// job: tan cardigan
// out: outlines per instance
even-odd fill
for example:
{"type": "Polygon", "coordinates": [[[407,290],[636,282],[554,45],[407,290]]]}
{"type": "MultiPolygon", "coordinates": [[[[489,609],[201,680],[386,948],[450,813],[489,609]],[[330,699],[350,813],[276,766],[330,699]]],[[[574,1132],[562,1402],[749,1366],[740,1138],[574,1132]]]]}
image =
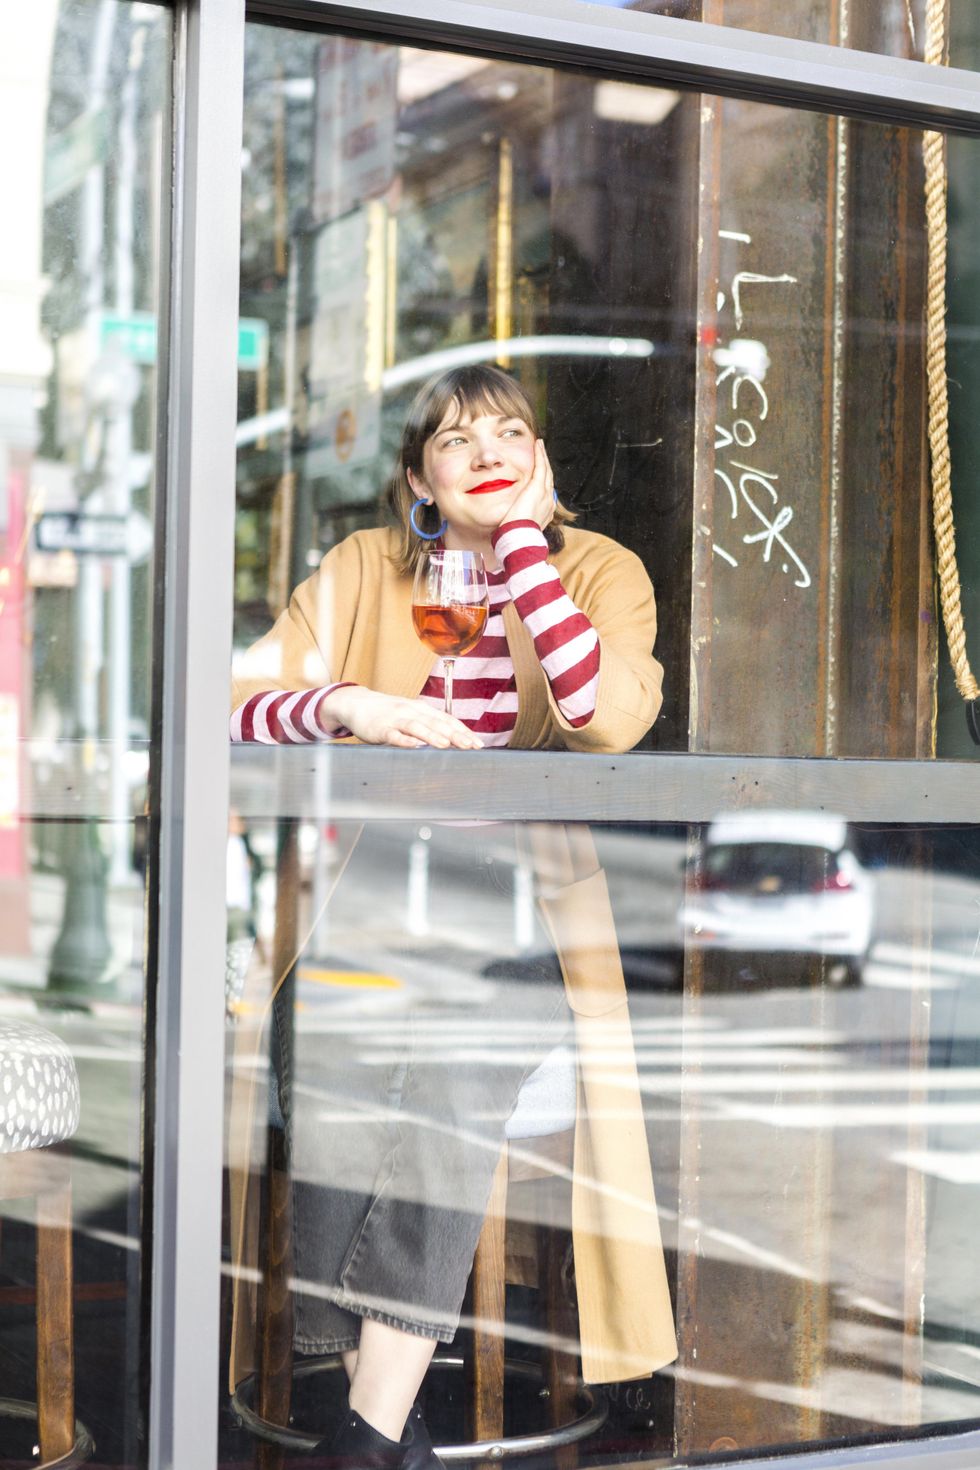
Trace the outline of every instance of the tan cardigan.
{"type": "MultiPolygon", "coordinates": [[[[309,689],[346,679],[396,696],[417,697],[432,668],[433,654],[415,635],[411,618],[412,579],[397,573],[389,557],[395,539],[387,529],[356,532],[328,553],[317,572],[297,587],[287,607],[268,634],[248,651],[237,670],[232,692],[233,708],[260,691],[309,689]]],[[[504,611],[505,630],[517,679],[518,719],[510,744],[518,748],[562,747],[596,753],[618,753],[631,749],[653,724],[661,704],[662,668],[651,653],[657,631],[653,588],[639,558],[606,537],[569,527],[564,548],[550,559],[572,601],[592,622],[599,634],[601,651],[597,707],[591,723],[576,730],[560,715],[530,638],[512,603],[504,611]]]]}
{"type": "MultiPolygon", "coordinates": [[[[584,1378],[593,1383],[644,1377],[676,1358],[676,1344],[621,964],[609,897],[587,827],[536,823],[521,828],[535,867],[542,914],[555,943],[575,1021],[580,1086],[572,1193],[573,1235],[584,1378]]],[[[411,619],[411,579],[397,573],[388,555],[394,544],[390,531],[357,532],[327,554],[318,572],[302,583],[269,633],[248,651],[232,687],[233,708],[263,689],[308,689],[345,679],[406,698],[418,696],[430,672],[433,655],[414,635],[411,619]]],[[[564,549],[550,558],[568,594],[599,632],[601,654],[596,714],[587,726],[574,730],[560,714],[527,633],[512,604],[504,610],[506,633],[516,673],[519,709],[512,745],[525,748],[558,747],[598,753],[626,752],[646,733],[660,708],[662,670],[650,652],[657,627],[652,586],[638,558],[607,538],[571,528],[564,549]]],[[[248,1155],[255,1143],[251,1104],[243,1094],[232,1121],[233,1255],[239,1267],[231,1381],[235,1383],[254,1363],[254,1293],[247,1285],[257,1243],[248,1155]]],[[[239,1035],[239,1042],[260,1051],[262,1026],[239,1035]]]]}

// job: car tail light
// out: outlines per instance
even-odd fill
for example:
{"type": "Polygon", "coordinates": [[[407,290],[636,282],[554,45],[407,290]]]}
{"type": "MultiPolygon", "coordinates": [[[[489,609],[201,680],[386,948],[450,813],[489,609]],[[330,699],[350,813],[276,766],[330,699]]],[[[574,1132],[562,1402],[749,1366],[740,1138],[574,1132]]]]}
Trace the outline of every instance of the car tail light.
{"type": "Polygon", "coordinates": [[[812,892],[839,892],[852,891],[854,886],[847,874],[841,871],[826,875],[812,885],[812,892]]]}
{"type": "Polygon", "coordinates": [[[720,884],[716,878],[706,872],[689,870],[686,882],[687,891],[693,893],[706,892],[718,888],[720,884]]]}

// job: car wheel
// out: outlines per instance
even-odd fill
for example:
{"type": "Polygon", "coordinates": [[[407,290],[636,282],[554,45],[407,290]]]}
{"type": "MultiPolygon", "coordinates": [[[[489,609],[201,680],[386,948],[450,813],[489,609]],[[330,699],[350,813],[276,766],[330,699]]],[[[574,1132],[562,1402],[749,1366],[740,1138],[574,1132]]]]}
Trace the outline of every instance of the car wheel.
{"type": "Polygon", "coordinates": [[[862,976],[862,966],[861,961],[852,957],[827,959],[824,973],[827,984],[836,989],[853,988],[860,985],[862,976]]]}

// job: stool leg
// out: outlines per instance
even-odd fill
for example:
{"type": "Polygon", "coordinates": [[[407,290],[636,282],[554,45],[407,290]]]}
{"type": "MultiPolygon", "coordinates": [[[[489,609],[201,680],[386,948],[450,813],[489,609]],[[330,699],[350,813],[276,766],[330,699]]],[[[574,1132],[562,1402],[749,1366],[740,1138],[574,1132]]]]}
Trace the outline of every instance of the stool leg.
{"type": "Polygon", "coordinates": [[[503,1433],[505,1281],[506,1206],[508,1169],[507,1150],[505,1145],[494,1176],[487,1213],[475,1256],[471,1281],[472,1308],[475,1320],[472,1357],[468,1367],[470,1431],[473,1440],[499,1439],[503,1433]]]}
{"type": "MultiPolygon", "coordinates": [[[[539,1277],[545,1296],[548,1343],[545,1358],[546,1381],[549,1393],[551,1427],[558,1427],[574,1419],[578,1366],[577,1357],[562,1346],[563,1341],[574,1340],[576,1330],[575,1315],[568,1300],[562,1270],[568,1239],[568,1232],[553,1226],[544,1226],[539,1231],[539,1277]]],[[[555,1455],[556,1470],[573,1470],[578,1462],[577,1445],[571,1445],[558,1450],[555,1455]]]]}
{"type": "Polygon", "coordinates": [[[74,1443],[73,1287],[71,1186],[66,1173],[62,1188],[39,1196],[37,1210],[36,1275],[37,1386],[39,1439],[42,1458],[45,1462],[58,1459],[68,1454],[74,1443]]]}
{"type": "MultiPolygon", "coordinates": [[[[292,819],[279,820],[273,973],[285,976],[274,999],[270,1059],[280,1080],[279,1100],[286,1128],[269,1127],[260,1237],[264,1277],[259,1306],[260,1339],[257,1413],[279,1426],[288,1424],[292,1389],[293,1353],[293,1304],[289,1286],[293,1262],[291,1176],[288,1130],[290,1125],[295,1011],[295,963],[298,950],[298,907],[300,888],[298,822],[292,819]]],[[[280,1470],[285,1458],[281,1446],[260,1442],[254,1459],[258,1470],[280,1470]]]]}
{"type": "MultiPolygon", "coordinates": [[[[283,1144],[279,1130],[270,1130],[269,1167],[265,1182],[266,1242],[266,1271],[260,1299],[260,1356],[256,1406],[259,1414],[272,1423],[286,1425],[289,1419],[292,1385],[293,1307],[289,1284],[292,1267],[291,1195],[290,1177],[281,1154],[283,1144]]],[[[279,1470],[285,1460],[282,1446],[260,1441],[256,1446],[255,1461],[258,1470],[279,1470]]]]}

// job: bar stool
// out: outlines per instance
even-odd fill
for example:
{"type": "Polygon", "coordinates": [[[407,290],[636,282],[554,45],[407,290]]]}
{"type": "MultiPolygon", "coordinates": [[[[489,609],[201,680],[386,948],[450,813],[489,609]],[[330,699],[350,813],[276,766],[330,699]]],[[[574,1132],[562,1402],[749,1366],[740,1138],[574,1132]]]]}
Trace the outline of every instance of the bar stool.
{"type": "Polygon", "coordinates": [[[556,1228],[554,1222],[532,1226],[519,1267],[509,1244],[520,1229],[508,1225],[508,1198],[511,1187],[557,1177],[571,1178],[578,1085],[574,1049],[561,1045],[553,1049],[525,1083],[505,1130],[505,1143],[496,1171],[485,1221],[476,1253],[469,1292],[474,1322],[472,1354],[466,1365],[469,1390],[469,1430],[482,1458],[503,1459],[544,1450],[557,1450],[563,1470],[575,1463],[575,1445],[601,1425],[607,1413],[605,1399],[581,1383],[574,1343],[577,1333],[576,1316],[565,1271],[569,1231],[556,1228]],[[523,1372],[523,1365],[507,1362],[505,1354],[505,1308],[507,1283],[536,1285],[543,1298],[547,1342],[543,1355],[543,1389],[548,1397],[550,1429],[535,1435],[504,1437],[504,1389],[507,1372],[523,1372]],[[584,1412],[577,1416],[575,1405],[578,1398],[585,1399],[584,1412]]]}
{"type": "MultiPolygon", "coordinates": [[[[574,1316],[564,1279],[564,1254],[552,1229],[537,1232],[532,1273],[544,1295],[547,1339],[542,1369],[531,1363],[505,1360],[505,1299],[507,1280],[507,1197],[509,1186],[557,1174],[569,1177],[576,1110],[576,1067],[572,1048],[556,1046],[525,1082],[505,1131],[505,1144],[496,1170],[486,1217],[474,1260],[468,1299],[474,1322],[472,1351],[467,1357],[441,1352],[433,1361],[434,1372],[463,1369],[467,1380],[469,1442],[436,1446],[438,1455],[447,1462],[515,1458],[545,1451],[558,1451],[562,1470],[574,1463],[574,1447],[603,1424],[608,1411],[603,1394],[581,1383],[574,1347],[574,1316]],[[508,1375],[539,1380],[548,1397],[550,1427],[538,1433],[504,1437],[504,1384],[508,1375]]],[[[282,1321],[270,1321],[270,1306],[276,1319],[291,1314],[285,1282],[272,1279],[289,1259],[285,1237],[280,1233],[267,1250],[268,1272],[263,1340],[277,1345],[264,1359],[269,1368],[239,1381],[232,1397],[232,1411],[239,1423],[267,1445],[312,1451],[322,1434],[292,1426],[289,1409],[292,1382],[342,1367],[337,1357],[311,1357],[296,1363],[283,1361],[285,1341],[282,1321]]],[[[282,1220],[288,1189],[284,1176],[268,1181],[269,1216],[282,1220]]],[[[260,1458],[264,1468],[278,1463],[275,1451],[260,1458]]]]}
{"type": "Polygon", "coordinates": [[[82,1464],[95,1448],[87,1429],[74,1419],[72,1220],[70,1160],[54,1148],[72,1136],[78,1128],[80,1109],[78,1077],[73,1058],[60,1038],[39,1026],[21,1021],[0,1020],[0,1199],[31,1198],[36,1201],[36,1402],[0,1398],[0,1417],[36,1420],[43,1466],[67,1467],[82,1464]]]}

